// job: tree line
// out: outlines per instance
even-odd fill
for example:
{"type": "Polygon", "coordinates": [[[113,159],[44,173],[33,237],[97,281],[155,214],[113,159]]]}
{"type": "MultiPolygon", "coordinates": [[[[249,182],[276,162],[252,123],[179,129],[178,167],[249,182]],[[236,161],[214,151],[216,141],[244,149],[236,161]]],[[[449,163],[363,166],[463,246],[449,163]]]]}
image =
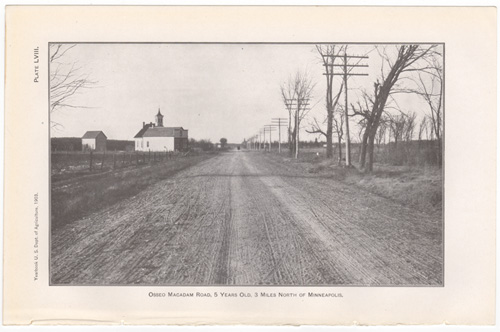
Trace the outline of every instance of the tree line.
{"type": "MultiPolygon", "coordinates": [[[[424,146],[433,150],[433,156],[426,159],[440,166],[442,165],[443,97],[444,88],[443,71],[443,55],[440,45],[411,44],[407,45],[375,45],[372,50],[380,59],[379,75],[373,80],[372,90],[362,88],[357,99],[348,103],[346,94],[350,91],[345,87],[347,80],[336,82],[334,71],[337,66],[347,68],[346,57],[341,56],[347,52],[348,45],[336,44],[316,45],[316,50],[320,57],[326,81],[325,104],[325,112],[322,118],[313,117],[307,127],[306,132],[320,135],[326,139],[326,158],[333,158],[334,147],[333,142],[336,136],[339,165],[343,161],[342,143],[354,136],[349,130],[348,124],[352,122],[357,124],[358,131],[357,135],[360,146],[358,157],[360,168],[368,172],[372,172],[376,153],[380,151],[380,145],[392,142],[393,150],[398,151],[398,146],[406,145],[406,160],[412,163],[410,154],[415,152],[414,145],[407,142],[417,141],[418,150],[424,146]],[[394,97],[399,94],[412,94],[420,98],[425,108],[419,121],[415,112],[411,110],[412,105],[400,105],[394,97]],[[340,101],[341,94],[345,96],[346,104],[340,101]],[[435,144],[423,144],[424,140],[433,142],[435,144]]],[[[282,99],[289,116],[289,125],[288,136],[291,155],[298,156],[297,143],[302,122],[310,110],[310,101],[315,84],[307,73],[299,71],[281,86],[282,99]]],[[[367,67],[351,61],[349,67],[367,67]]],[[[368,56],[360,56],[356,58],[365,58],[368,56]]]]}

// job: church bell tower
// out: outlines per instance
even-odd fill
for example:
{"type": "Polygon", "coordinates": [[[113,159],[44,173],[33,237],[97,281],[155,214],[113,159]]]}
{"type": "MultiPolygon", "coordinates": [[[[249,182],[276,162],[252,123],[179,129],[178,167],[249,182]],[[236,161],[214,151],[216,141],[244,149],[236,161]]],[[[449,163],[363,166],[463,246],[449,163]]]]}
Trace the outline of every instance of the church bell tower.
{"type": "Polygon", "coordinates": [[[156,126],[159,127],[163,127],[163,116],[160,111],[160,107],[158,110],[158,114],[156,116],[156,126]]]}

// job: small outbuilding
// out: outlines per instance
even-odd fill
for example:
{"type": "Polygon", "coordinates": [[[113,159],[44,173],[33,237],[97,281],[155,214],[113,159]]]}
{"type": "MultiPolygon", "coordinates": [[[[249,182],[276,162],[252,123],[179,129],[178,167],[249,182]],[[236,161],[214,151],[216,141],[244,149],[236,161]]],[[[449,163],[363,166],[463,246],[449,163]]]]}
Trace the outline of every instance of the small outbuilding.
{"type": "Polygon", "coordinates": [[[107,140],[107,136],[101,131],[88,131],[83,135],[82,140],[82,151],[106,151],[107,140]]]}

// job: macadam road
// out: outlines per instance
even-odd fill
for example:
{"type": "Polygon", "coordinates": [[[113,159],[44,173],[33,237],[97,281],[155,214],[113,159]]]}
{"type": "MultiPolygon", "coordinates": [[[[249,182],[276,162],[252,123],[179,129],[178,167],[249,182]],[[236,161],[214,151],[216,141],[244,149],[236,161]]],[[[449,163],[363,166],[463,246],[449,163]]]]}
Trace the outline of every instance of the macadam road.
{"type": "Polygon", "coordinates": [[[148,188],[137,195],[61,228],[52,234],[51,284],[114,285],[142,284],[147,285],[441,285],[443,281],[443,258],[442,223],[440,219],[411,209],[389,200],[331,179],[312,174],[301,174],[288,165],[284,166],[265,154],[235,151],[221,154],[202,162],[148,188]]]}

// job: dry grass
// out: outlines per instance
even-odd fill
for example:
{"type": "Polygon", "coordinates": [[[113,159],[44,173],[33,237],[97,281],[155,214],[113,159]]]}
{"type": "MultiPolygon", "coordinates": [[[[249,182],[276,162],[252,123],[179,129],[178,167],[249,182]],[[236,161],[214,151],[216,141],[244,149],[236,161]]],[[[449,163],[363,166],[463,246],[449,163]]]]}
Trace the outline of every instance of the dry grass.
{"type": "Polygon", "coordinates": [[[202,154],[193,156],[180,157],[170,161],[115,171],[111,171],[66,179],[62,181],[52,182],[51,195],[51,215],[52,231],[68,223],[83,217],[124,199],[135,195],[147,187],[172,175],[183,169],[194,165],[214,155],[202,154]]]}
{"type": "Polygon", "coordinates": [[[292,167],[299,170],[304,174],[332,178],[353,185],[370,192],[384,197],[421,211],[434,214],[442,214],[443,186],[442,169],[434,166],[417,166],[413,167],[378,164],[374,164],[374,173],[366,174],[359,170],[356,162],[353,169],[339,166],[336,159],[325,159],[322,155],[318,156],[314,153],[303,153],[299,160],[291,159],[285,154],[280,155],[268,154],[272,158],[279,158],[285,167],[292,167]]]}
{"type": "Polygon", "coordinates": [[[442,213],[442,196],[443,186],[441,169],[436,167],[414,168],[377,165],[372,174],[365,174],[359,173],[354,176],[351,174],[344,180],[348,183],[351,183],[368,191],[401,203],[421,211],[440,214],[442,213]]]}

